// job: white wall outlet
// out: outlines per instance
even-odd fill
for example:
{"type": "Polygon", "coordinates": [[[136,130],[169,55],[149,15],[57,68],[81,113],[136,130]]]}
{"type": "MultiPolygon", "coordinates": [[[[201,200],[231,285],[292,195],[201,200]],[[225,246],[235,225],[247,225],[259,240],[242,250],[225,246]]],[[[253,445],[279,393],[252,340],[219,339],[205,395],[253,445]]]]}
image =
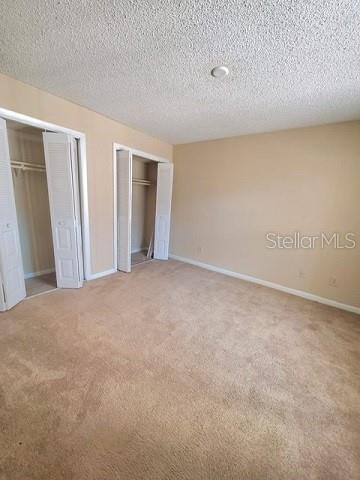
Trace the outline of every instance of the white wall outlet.
{"type": "Polygon", "coordinates": [[[329,285],[333,287],[336,287],[337,285],[337,280],[335,276],[331,276],[329,280],[329,285]]]}

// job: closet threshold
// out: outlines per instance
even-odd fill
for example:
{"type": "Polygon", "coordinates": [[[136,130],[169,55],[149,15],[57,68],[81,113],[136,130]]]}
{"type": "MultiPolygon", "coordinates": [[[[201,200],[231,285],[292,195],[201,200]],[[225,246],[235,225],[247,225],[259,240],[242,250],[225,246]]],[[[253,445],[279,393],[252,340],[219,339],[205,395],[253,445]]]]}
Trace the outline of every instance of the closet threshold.
{"type": "Polygon", "coordinates": [[[35,293],[31,295],[25,297],[24,300],[28,300],[33,298],[36,297],[50,293],[54,292],[54,291],[58,290],[58,287],[56,287],[37,293],[35,293]]]}
{"type": "Polygon", "coordinates": [[[46,274],[40,275],[26,279],[25,280],[25,285],[27,297],[25,298],[31,298],[40,294],[47,293],[53,291],[57,289],[56,275],[54,271],[46,274]]]}
{"type": "Polygon", "coordinates": [[[132,267],[146,263],[153,260],[153,258],[152,257],[148,257],[146,252],[147,252],[148,249],[144,249],[138,252],[135,252],[131,254],[131,265],[132,267]]]}
{"type": "Polygon", "coordinates": [[[147,259],[137,262],[131,264],[131,268],[134,268],[141,265],[144,265],[153,261],[154,260],[152,257],[151,259],[147,259]]]}

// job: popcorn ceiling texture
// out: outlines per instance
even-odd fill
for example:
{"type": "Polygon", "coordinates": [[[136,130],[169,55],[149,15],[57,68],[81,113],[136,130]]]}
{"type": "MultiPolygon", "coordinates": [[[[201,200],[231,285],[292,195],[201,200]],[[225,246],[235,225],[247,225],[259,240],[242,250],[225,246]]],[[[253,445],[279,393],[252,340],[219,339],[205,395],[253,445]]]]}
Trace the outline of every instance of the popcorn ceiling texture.
{"type": "Polygon", "coordinates": [[[0,70],[4,73],[173,143],[179,143],[309,125],[356,119],[360,118],[360,4],[358,0],[319,1],[315,0],[280,0],[154,1],[74,1],[6,0],[1,2],[2,30],[0,48],[0,70]],[[230,77],[217,81],[210,76],[211,67],[225,63],[230,69],[230,77]]]}

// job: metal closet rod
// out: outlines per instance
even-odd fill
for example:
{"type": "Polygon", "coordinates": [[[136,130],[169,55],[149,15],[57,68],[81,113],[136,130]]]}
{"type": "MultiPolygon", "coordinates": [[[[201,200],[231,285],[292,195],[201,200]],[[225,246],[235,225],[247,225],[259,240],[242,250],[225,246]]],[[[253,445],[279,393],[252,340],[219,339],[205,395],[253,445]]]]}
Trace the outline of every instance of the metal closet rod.
{"type": "Polygon", "coordinates": [[[33,163],[24,162],[12,161],[11,163],[11,167],[17,169],[23,170],[26,171],[30,171],[45,172],[46,170],[45,166],[33,164],[33,163]]]}
{"type": "Polygon", "coordinates": [[[132,183],[140,185],[148,186],[152,185],[152,182],[149,181],[144,179],[133,178],[132,181],[132,183]]]}

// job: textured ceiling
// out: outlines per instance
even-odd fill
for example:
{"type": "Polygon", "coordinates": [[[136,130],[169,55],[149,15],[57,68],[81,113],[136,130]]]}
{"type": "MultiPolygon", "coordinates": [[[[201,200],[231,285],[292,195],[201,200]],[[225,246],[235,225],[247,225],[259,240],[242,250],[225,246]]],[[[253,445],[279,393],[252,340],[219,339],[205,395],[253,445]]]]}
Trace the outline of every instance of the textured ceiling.
{"type": "Polygon", "coordinates": [[[360,118],[360,0],[161,0],[157,1],[83,0],[1,0],[0,5],[1,22],[0,47],[0,71],[173,143],[178,143],[360,118]],[[210,76],[211,67],[225,63],[230,69],[230,76],[219,81],[210,76]]]}

